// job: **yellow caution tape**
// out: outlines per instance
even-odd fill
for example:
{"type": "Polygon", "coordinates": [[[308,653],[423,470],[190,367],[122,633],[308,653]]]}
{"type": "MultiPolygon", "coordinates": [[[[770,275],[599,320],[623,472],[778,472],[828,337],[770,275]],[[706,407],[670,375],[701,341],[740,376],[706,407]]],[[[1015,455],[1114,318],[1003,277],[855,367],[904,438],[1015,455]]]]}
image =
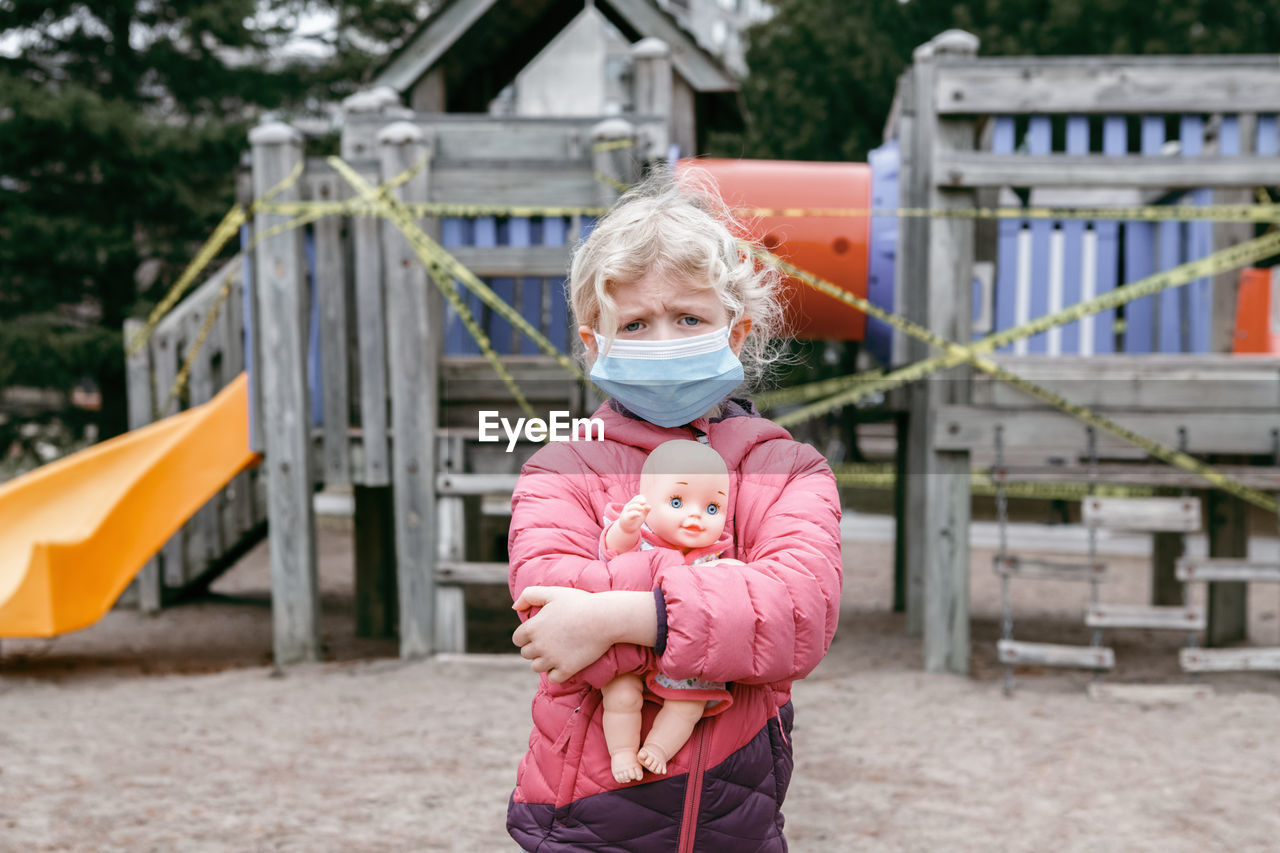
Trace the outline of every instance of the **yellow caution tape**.
{"type": "MultiPolygon", "coordinates": [[[[1073,482],[1012,482],[1003,484],[1006,494],[1011,497],[1050,500],[1081,500],[1089,496],[1120,497],[1149,497],[1157,493],[1155,487],[1073,482]]],[[[893,465],[889,463],[832,465],[832,470],[838,485],[851,488],[885,489],[894,488],[897,479],[893,465]]],[[[990,496],[995,494],[996,486],[985,469],[974,468],[971,472],[970,489],[972,494],[990,496]]]]}
{"type": "Polygon", "coordinates": [[[994,220],[1103,220],[1151,222],[1164,221],[1273,222],[1280,221],[1280,203],[1253,204],[1112,206],[1100,207],[997,207],[941,208],[908,207],[904,208],[782,208],[744,207],[731,209],[734,215],[741,218],[925,218],[994,220]]]}
{"type": "Polygon", "coordinates": [[[609,151],[635,147],[636,143],[634,139],[627,139],[607,140],[593,143],[592,150],[598,152],[609,151]]]}
{"type": "Polygon", "coordinates": [[[774,420],[784,427],[849,404],[878,391],[886,391],[967,362],[1001,381],[1009,383],[1078,419],[1130,441],[1154,457],[1198,475],[1220,489],[1271,512],[1277,512],[1277,500],[1269,494],[1242,485],[1197,459],[1157,443],[1035,384],[1013,374],[981,356],[1011,342],[1154,293],[1269,257],[1280,251],[1280,233],[1269,234],[1123,286],[1101,296],[1045,316],[1018,327],[985,338],[969,346],[957,345],[910,321],[886,311],[759,248],[743,243],[744,249],[809,286],[854,307],[946,352],[943,356],[926,359],[877,379],[870,379],[832,397],[785,414],[774,420]]]}

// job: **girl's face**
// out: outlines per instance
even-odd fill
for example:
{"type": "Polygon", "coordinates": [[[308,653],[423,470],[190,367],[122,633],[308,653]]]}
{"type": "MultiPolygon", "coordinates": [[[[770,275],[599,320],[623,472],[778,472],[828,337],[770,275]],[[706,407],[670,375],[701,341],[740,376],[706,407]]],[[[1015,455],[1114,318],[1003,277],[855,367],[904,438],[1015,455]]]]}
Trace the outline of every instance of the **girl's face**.
{"type": "MultiPolygon", "coordinates": [[[[590,360],[597,355],[596,332],[622,340],[674,340],[704,334],[724,327],[728,324],[729,314],[714,288],[685,279],[672,278],[658,272],[650,272],[634,282],[615,285],[611,293],[617,305],[618,328],[595,330],[584,324],[578,330],[590,360]]],[[[751,319],[741,318],[730,331],[729,344],[735,355],[740,352],[751,327],[751,319]]]]}
{"type": "Polygon", "coordinates": [[[728,484],[728,476],[711,474],[654,474],[642,478],[642,491],[651,508],[646,520],[649,527],[669,543],[685,551],[714,544],[725,528],[728,484]]]}

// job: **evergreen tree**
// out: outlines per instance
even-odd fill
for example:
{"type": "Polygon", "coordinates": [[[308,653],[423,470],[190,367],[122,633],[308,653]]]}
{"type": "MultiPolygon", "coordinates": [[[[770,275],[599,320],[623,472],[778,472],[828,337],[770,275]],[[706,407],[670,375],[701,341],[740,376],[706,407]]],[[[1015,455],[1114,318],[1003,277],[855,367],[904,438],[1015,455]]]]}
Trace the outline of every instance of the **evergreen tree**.
{"type": "Polygon", "coordinates": [[[981,56],[1018,55],[1272,53],[1280,42],[1280,0],[942,0],[775,0],[776,16],[747,30],[749,74],[742,87],[748,127],[741,137],[718,141],[719,152],[733,156],[810,160],[862,160],[879,142],[899,74],[908,66],[913,49],[948,28],[961,28],[979,36],[981,56]]]}
{"type": "Polygon", "coordinates": [[[0,0],[0,301],[0,386],[16,383],[66,389],[84,375],[95,378],[103,391],[105,434],[124,428],[123,359],[119,327],[137,303],[164,291],[234,199],[234,173],[250,126],[264,110],[303,111],[333,102],[358,88],[380,45],[393,45],[412,30],[423,11],[418,0],[87,0],[0,0]],[[293,35],[300,13],[332,10],[338,24],[313,40],[336,53],[322,62],[283,59],[278,50],[293,35]],[[98,319],[87,328],[71,329],[65,321],[68,306],[82,306],[78,316],[98,319]]]}

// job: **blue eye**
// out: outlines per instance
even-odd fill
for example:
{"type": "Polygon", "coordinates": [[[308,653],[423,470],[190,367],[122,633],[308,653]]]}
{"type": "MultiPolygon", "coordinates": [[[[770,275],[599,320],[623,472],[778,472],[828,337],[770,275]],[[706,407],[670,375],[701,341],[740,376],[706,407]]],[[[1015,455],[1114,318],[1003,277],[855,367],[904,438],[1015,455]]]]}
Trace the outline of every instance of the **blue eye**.
{"type": "Polygon", "coordinates": [[[622,331],[627,332],[632,332],[639,331],[644,325],[638,321],[633,321],[622,326],[622,331]]]}
{"type": "Polygon", "coordinates": [[[717,514],[719,510],[719,506],[713,503],[706,506],[706,515],[713,515],[717,514]]]}
{"type": "Polygon", "coordinates": [[[673,496],[670,500],[670,507],[678,509],[682,506],[682,499],[677,496],[673,496]]]}
{"type": "Polygon", "coordinates": [[[695,326],[701,323],[701,320],[699,318],[691,316],[688,316],[681,318],[680,322],[685,325],[690,326],[695,326]]]}

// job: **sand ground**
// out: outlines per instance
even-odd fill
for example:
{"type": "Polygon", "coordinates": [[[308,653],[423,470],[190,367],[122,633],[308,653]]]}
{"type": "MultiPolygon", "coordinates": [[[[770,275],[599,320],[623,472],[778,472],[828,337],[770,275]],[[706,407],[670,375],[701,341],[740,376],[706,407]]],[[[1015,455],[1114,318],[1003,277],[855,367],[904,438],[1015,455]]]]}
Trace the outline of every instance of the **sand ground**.
{"type": "MultiPolygon", "coordinates": [[[[215,597],[148,617],[117,610],[90,629],[50,641],[4,641],[0,653],[0,851],[510,851],[503,825],[506,802],[527,734],[534,677],[505,644],[512,624],[499,595],[476,601],[474,647],[503,653],[400,662],[391,641],[354,639],[351,615],[351,536],[332,523],[321,528],[325,662],[272,672],[270,657],[269,571],[263,544],[214,585],[215,597]]],[[[1105,850],[1109,851],[1280,850],[1280,679],[1269,675],[1213,676],[1216,696],[1188,704],[1147,706],[1093,702],[1084,693],[1089,676],[1053,671],[1021,671],[1013,698],[1003,696],[993,648],[998,628],[998,591],[987,550],[973,552],[973,672],[970,678],[921,673],[919,640],[906,635],[903,617],[890,612],[892,552],[888,545],[847,542],[842,624],[830,654],[813,676],[796,685],[795,778],[787,801],[788,835],[793,851],[1105,850]]],[[[1016,590],[1017,634],[1024,639],[1087,643],[1079,617],[1086,593],[1070,585],[1040,582],[1016,590]]],[[[1183,681],[1175,661],[1182,638],[1135,631],[1110,634],[1120,666],[1111,681],[1183,681]]],[[[1145,602],[1149,566],[1144,558],[1115,559],[1108,601],[1145,602]]],[[[1251,633],[1258,644],[1280,645],[1280,593],[1261,588],[1251,596],[1251,633]]]]}

